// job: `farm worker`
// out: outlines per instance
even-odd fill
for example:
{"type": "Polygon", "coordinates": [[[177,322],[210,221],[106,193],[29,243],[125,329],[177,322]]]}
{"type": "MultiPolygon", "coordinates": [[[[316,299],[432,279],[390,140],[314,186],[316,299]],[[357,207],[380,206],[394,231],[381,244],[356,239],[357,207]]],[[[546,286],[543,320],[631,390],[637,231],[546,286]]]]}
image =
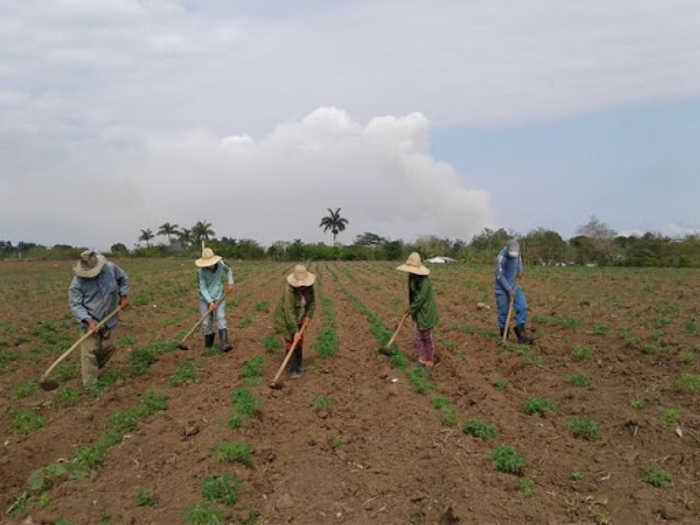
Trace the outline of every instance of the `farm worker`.
{"type": "Polygon", "coordinates": [[[416,348],[419,352],[418,363],[427,369],[433,369],[435,362],[433,327],[438,323],[438,316],[434,294],[431,282],[428,276],[431,271],[423,265],[420,256],[417,252],[413,252],[409,256],[405,264],[398,266],[397,270],[408,273],[409,312],[414,322],[414,340],[416,348]]]}
{"type": "MultiPolygon", "coordinates": [[[[101,254],[92,250],[87,250],[80,253],[80,258],[73,267],[74,276],[69,287],[69,308],[85,332],[91,330],[104,318],[116,309],[118,304],[127,307],[127,296],[129,291],[127,274],[118,266],[108,260],[101,254]]],[[[98,378],[99,370],[106,365],[114,351],[113,338],[114,330],[118,322],[116,315],[110,319],[96,332],[81,344],[81,372],[83,385],[87,385],[98,378]]]]}
{"type": "Polygon", "coordinates": [[[281,334],[284,339],[285,351],[289,352],[294,342],[298,342],[288,364],[288,370],[290,377],[295,379],[300,377],[301,372],[303,345],[303,335],[300,330],[309,324],[313,315],[315,304],[315,294],[313,286],[316,278],[315,274],[311,273],[302,265],[298,263],[292,273],[287,276],[282,295],[274,314],[273,325],[276,333],[281,334]]]}
{"type": "Polygon", "coordinates": [[[515,282],[521,278],[523,271],[523,267],[518,240],[511,239],[498,254],[495,261],[495,271],[494,290],[498,313],[498,325],[502,336],[504,331],[510,302],[512,299],[516,318],[515,332],[519,344],[531,344],[533,340],[525,335],[525,328],[528,306],[522,288],[515,282]]]}
{"type": "Polygon", "coordinates": [[[205,349],[213,346],[215,336],[212,325],[215,314],[219,336],[220,351],[225,353],[233,349],[232,345],[228,341],[227,333],[226,306],[223,299],[224,291],[222,280],[225,273],[227,280],[227,292],[232,291],[234,281],[232,269],[224,262],[221,256],[215,255],[211,248],[204,248],[201,257],[194,262],[198,268],[197,272],[199,285],[199,309],[202,316],[208,312],[202,323],[205,349]]]}

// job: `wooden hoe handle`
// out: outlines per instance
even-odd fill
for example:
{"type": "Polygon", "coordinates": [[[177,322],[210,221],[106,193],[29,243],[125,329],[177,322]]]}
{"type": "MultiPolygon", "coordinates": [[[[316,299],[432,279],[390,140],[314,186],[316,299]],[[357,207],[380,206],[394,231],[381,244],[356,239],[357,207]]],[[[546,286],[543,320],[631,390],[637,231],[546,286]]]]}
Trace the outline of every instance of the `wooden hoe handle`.
{"type": "Polygon", "coordinates": [[[118,307],[99,322],[95,326],[92,330],[89,330],[82,336],[67,350],[51,365],[41,377],[39,382],[43,383],[54,369],[64,360],[83,342],[97,331],[109,320],[124,308],[120,305],[118,307]]]}
{"type": "Polygon", "coordinates": [[[286,355],[284,359],[271,384],[271,386],[276,385],[283,372],[287,365],[302,335],[309,323],[305,321],[298,332],[299,338],[296,338],[286,355]]]}

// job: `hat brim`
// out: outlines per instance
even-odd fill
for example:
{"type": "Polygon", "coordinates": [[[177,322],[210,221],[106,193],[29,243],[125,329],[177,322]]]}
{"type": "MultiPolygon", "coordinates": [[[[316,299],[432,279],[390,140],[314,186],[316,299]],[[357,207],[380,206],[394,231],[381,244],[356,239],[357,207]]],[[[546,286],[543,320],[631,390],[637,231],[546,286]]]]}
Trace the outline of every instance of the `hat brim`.
{"type": "Polygon", "coordinates": [[[287,275],[287,281],[291,286],[296,287],[312,286],[316,279],[316,275],[310,272],[307,272],[307,277],[302,281],[297,281],[294,277],[294,273],[287,275]]]}
{"type": "Polygon", "coordinates": [[[430,274],[430,269],[429,269],[423,265],[419,267],[408,265],[406,264],[402,264],[395,269],[397,270],[418,275],[425,276],[430,274]]]}
{"type": "Polygon", "coordinates": [[[84,278],[93,278],[97,276],[102,270],[106,262],[106,258],[101,254],[96,254],[97,262],[95,267],[88,269],[83,267],[80,263],[80,261],[76,262],[73,267],[73,271],[76,276],[84,278]]]}
{"type": "Polygon", "coordinates": [[[200,268],[208,267],[212,266],[216,264],[222,260],[221,256],[216,255],[211,258],[200,258],[195,261],[195,265],[200,268]]]}

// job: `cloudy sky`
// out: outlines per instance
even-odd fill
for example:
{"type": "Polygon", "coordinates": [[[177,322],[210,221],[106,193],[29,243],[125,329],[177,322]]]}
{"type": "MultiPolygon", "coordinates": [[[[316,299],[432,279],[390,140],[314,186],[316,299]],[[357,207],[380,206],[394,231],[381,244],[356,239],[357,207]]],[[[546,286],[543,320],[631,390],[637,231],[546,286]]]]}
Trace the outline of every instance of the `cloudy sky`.
{"type": "Polygon", "coordinates": [[[589,0],[580,3],[555,0],[370,1],[86,0],[0,0],[0,239],[88,245],[103,248],[118,240],[132,246],[141,230],[167,221],[189,226],[199,219],[211,220],[218,235],[256,238],[266,244],[278,239],[324,239],[317,223],[327,207],[340,207],[351,222],[343,242],[366,230],[407,239],[426,234],[468,238],[485,227],[505,226],[524,233],[540,225],[569,235],[593,213],[621,232],[656,231],[674,235],[700,230],[700,147],[700,3],[695,0],[589,0]]]}

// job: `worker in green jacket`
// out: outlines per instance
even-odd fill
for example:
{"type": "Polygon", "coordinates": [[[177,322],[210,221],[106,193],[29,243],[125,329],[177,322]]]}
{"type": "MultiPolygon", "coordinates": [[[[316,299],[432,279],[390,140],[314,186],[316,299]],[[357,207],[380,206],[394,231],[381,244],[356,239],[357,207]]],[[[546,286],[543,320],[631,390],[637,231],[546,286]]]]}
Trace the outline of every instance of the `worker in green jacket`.
{"type": "Polygon", "coordinates": [[[409,305],[408,311],[414,321],[415,328],[414,333],[414,342],[419,353],[418,360],[419,364],[429,370],[433,368],[435,364],[434,342],[432,330],[438,321],[438,316],[434,294],[431,282],[428,276],[431,271],[423,265],[420,256],[417,252],[413,252],[409,256],[405,264],[398,266],[397,270],[408,273],[409,305]]]}
{"type": "Polygon", "coordinates": [[[292,273],[287,276],[282,295],[275,312],[273,322],[275,332],[282,335],[284,339],[285,351],[289,351],[296,341],[297,344],[288,365],[288,371],[292,379],[299,378],[301,373],[303,338],[302,330],[306,328],[310,322],[314,312],[315,302],[314,284],[316,276],[308,271],[303,265],[296,265],[292,273]]]}

